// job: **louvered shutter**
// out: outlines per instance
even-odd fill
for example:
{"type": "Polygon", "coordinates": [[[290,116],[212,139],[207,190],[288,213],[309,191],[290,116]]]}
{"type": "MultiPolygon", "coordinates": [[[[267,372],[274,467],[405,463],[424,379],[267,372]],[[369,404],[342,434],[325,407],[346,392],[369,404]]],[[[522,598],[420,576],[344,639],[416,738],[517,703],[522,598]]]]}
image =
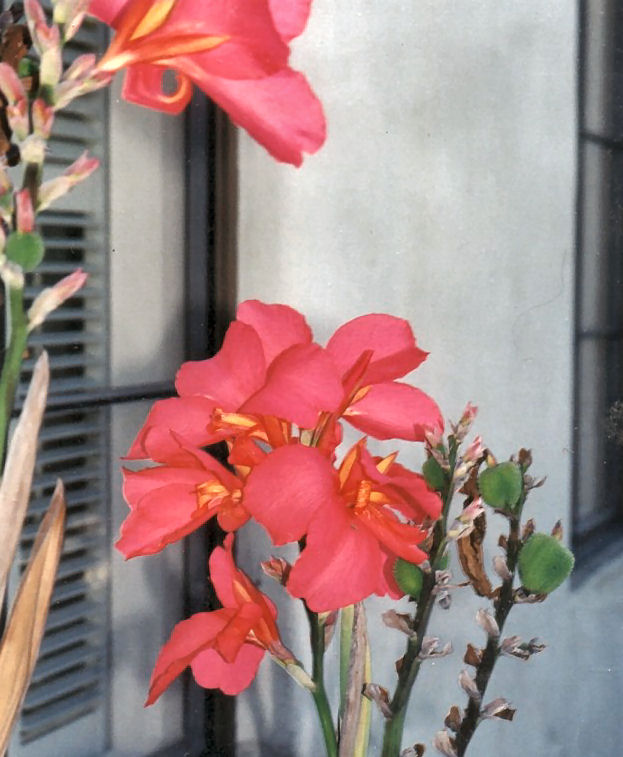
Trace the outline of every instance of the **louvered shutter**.
{"type": "MultiPolygon", "coordinates": [[[[41,653],[11,748],[11,757],[41,757],[53,754],[65,756],[103,753],[107,746],[107,688],[109,618],[108,599],[108,473],[107,408],[48,410],[43,427],[30,508],[21,542],[19,570],[25,565],[41,516],[49,502],[56,477],[61,477],[66,485],[68,510],[66,537],[41,653]]],[[[27,282],[26,294],[29,301],[42,289],[81,266],[89,274],[88,285],[56,312],[31,337],[21,389],[25,386],[38,353],[45,347],[51,359],[51,398],[67,397],[108,385],[108,316],[106,216],[106,154],[107,93],[101,92],[76,100],[57,116],[46,163],[48,177],[61,172],[86,149],[101,158],[103,168],[75,193],[64,198],[40,217],[40,227],[46,242],[46,259],[27,282]]],[[[103,47],[105,30],[89,20],[66,50],[68,59],[103,47]]]]}

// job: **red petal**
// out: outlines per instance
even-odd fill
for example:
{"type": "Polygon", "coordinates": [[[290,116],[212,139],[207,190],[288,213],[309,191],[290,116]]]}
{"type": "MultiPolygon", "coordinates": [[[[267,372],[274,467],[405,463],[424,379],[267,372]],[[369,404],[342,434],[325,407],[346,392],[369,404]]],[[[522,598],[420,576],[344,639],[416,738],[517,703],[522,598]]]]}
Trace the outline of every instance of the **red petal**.
{"type": "Polygon", "coordinates": [[[387,508],[380,508],[369,506],[356,513],[358,520],[375,536],[379,543],[385,547],[387,551],[417,565],[427,559],[427,554],[417,546],[426,537],[426,533],[417,527],[401,523],[393,513],[387,508]]]}
{"type": "Polygon", "coordinates": [[[181,396],[199,395],[210,399],[213,404],[226,411],[236,411],[255,392],[263,385],[265,377],[265,360],[260,340],[254,329],[244,323],[234,322],[228,328],[222,348],[214,357],[201,361],[192,361],[183,364],[176,375],[176,389],[181,396]]]}
{"type": "Polygon", "coordinates": [[[165,61],[174,68],[178,68],[177,63],[192,58],[194,65],[215,76],[233,79],[255,79],[275,73],[287,65],[289,50],[275,26],[268,0],[209,0],[179,0],[161,31],[150,36],[163,39],[163,49],[166,49],[166,38],[182,33],[203,34],[207,36],[226,36],[230,39],[218,47],[208,51],[165,61]]]}
{"type": "Polygon", "coordinates": [[[303,428],[312,428],[317,423],[319,412],[336,410],[343,398],[343,389],[332,361],[323,349],[316,344],[292,346],[275,359],[269,368],[264,387],[246,402],[240,410],[244,413],[275,416],[292,422],[303,428]]]}
{"type": "Polygon", "coordinates": [[[245,643],[240,649],[233,663],[226,662],[216,651],[209,649],[199,653],[191,662],[191,668],[195,679],[198,684],[206,688],[217,688],[227,695],[236,695],[248,687],[254,678],[265,651],[261,648],[251,644],[245,643]]]}
{"type": "Polygon", "coordinates": [[[418,348],[410,325],[406,320],[383,314],[369,314],[354,319],[341,326],[332,336],[326,347],[339,368],[341,374],[345,373],[366,350],[373,350],[372,358],[361,382],[362,386],[398,378],[418,367],[428,354],[418,348]]]}
{"type": "Polygon", "coordinates": [[[294,38],[300,35],[304,29],[307,22],[311,6],[311,0],[274,0],[270,0],[270,7],[274,22],[278,32],[285,41],[289,41],[294,38]]]}
{"type": "Polygon", "coordinates": [[[209,567],[210,577],[218,598],[222,605],[229,608],[236,608],[238,604],[233,588],[233,582],[239,572],[233,560],[233,550],[234,538],[233,534],[228,534],[225,538],[222,547],[216,547],[209,556],[209,567]]]}
{"type": "Polygon", "coordinates": [[[395,462],[388,471],[387,479],[398,491],[411,507],[410,511],[398,507],[411,520],[421,521],[425,515],[435,520],[441,515],[442,503],[440,496],[428,487],[423,476],[407,469],[395,462]]]}
{"type": "Polygon", "coordinates": [[[385,556],[376,539],[366,528],[361,527],[342,503],[342,507],[324,507],[309,526],[305,548],[292,568],[287,587],[292,596],[304,598],[310,609],[316,612],[323,612],[337,609],[362,600],[374,593],[384,593],[386,586],[383,571],[385,556]]]}
{"type": "Polygon", "coordinates": [[[88,13],[94,16],[110,26],[114,20],[125,5],[127,4],[128,0],[91,0],[88,10],[88,13]]]}
{"type": "Polygon", "coordinates": [[[135,556],[155,554],[169,544],[177,541],[195,530],[216,513],[208,507],[199,508],[194,484],[180,482],[159,487],[146,494],[132,510],[121,526],[121,535],[115,546],[127,559],[135,556]]]}
{"type": "Polygon", "coordinates": [[[185,60],[176,66],[191,78],[204,92],[227,112],[235,124],[243,128],[277,160],[299,166],[302,162],[304,153],[314,154],[326,140],[326,125],[322,106],[302,74],[290,69],[285,69],[277,73],[259,80],[229,80],[209,75],[192,61],[185,60]]]}
{"type": "Polygon", "coordinates": [[[232,616],[232,611],[223,609],[212,612],[198,613],[179,623],[175,626],[169,639],[159,653],[151,678],[149,694],[146,705],[152,704],[170,684],[192,661],[200,652],[212,645],[219,632],[225,627],[232,616]]]}
{"type": "Polygon", "coordinates": [[[138,506],[141,499],[155,489],[172,484],[178,484],[182,487],[186,487],[194,493],[196,485],[206,480],[206,474],[204,470],[188,468],[177,468],[169,466],[158,466],[137,471],[122,468],[124,482],[123,487],[123,495],[130,508],[134,509],[138,506]]]}
{"type": "Polygon", "coordinates": [[[190,446],[205,446],[220,438],[207,430],[214,406],[213,401],[198,397],[185,397],[157,401],[150,411],[144,424],[126,455],[126,459],[151,459],[157,462],[168,462],[174,464],[188,465],[188,453],[180,444],[180,440],[190,446]]]}
{"type": "Polygon", "coordinates": [[[300,539],[306,532],[311,518],[319,507],[337,498],[337,479],[332,466],[323,455],[313,448],[296,445],[279,448],[268,455],[264,461],[254,468],[246,482],[243,504],[256,520],[266,528],[275,544],[279,545],[300,539]]]}
{"type": "Polygon", "coordinates": [[[363,398],[352,405],[345,411],[344,416],[355,428],[378,439],[398,438],[413,441],[423,441],[425,429],[431,430],[437,427],[443,428],[443,422],[440,410],[434,401],[426,394],[417,388],[399,382],[386,382],[371,386],[363,398]]]}
{"type": "Polygon", "coordinates": [[[289,306],[277,304],[269,305],[256,300],[248,300],[238,305],[236,320],[250,325],[257,333],[261,341],[266,361],[266,365],[270,365],[276,356],[291,346],[298,344],[309,344],[312,340],[312,333],[303,315],[289,306]]]}
{"type": "Polygon", "coordinates": [[[129,67],[125,75],[122,93],[123,98],[129,102],[162,111],[174,115],[178,114],[185,109],[192,96],[192,82],[186,77],[177,73],[177,88],[174,92],[164,91],[163,84],[163,75],[167,68],[148,64],[136,64],[129,67]]]}

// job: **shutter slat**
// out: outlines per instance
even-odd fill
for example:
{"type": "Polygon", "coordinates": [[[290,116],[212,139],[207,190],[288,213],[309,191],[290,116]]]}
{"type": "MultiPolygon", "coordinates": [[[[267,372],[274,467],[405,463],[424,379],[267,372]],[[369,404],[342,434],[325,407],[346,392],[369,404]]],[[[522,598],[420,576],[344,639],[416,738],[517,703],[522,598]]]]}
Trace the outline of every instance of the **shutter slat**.
{"type": "Polygon", "coordinates": [[[72,722],[96,709],[101,702],[101,694],[98,690],[82,692],[80,697],[68,703],[64,700],[46,708],[42,712],[30,713],[26,712],[22,717],[20,735],[22,743],[27,744],[44,735],[72,722]]]}

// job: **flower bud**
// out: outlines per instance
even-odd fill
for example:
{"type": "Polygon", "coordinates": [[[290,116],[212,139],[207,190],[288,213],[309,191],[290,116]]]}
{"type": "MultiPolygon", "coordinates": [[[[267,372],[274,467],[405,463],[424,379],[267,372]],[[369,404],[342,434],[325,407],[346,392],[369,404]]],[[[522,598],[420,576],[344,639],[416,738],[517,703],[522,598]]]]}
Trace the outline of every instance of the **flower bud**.
{"type": "Polygon", "coordinates": [[[33,103],[31,108],[33,125],[33,131],[35,135],[43,139],[47,140],[50,136],[54,120],[54,109],[50,106],[41,98],[37,98],[33,103]]]}
{"type": "Polygon", "coordinates": [[[65,277],[52,287],[45,288],[35,299],[28,311],[29,331],[42,324],[48,315],[56,309],[77,292],[84,284],[88,275],[79,269],[65,277]]]}
{"type": "Polygon", "coordinates": [[[14,104],[6,106],[6,114],[9,125],[17,142],[22,142],[28,137],[29,131],[29,127],[28,104],[26,99],[21,99],[14,104]]]}
{"type": "Polygon", "coordinates": [[[446,757],[457,757],[457,753],[454,745],[454,741],[446,730],[443,730],[436,733],[432,743],[435,749],[446,757]]]}
{"type": "Polygon", "coordinates": [[[43,183],[40,188],[38,202],[38,212],[44,209],[71,190],[74,186],[90,176],[95,171],[99,165],[99,159],[90,156],[85,152],[70,166],[69,166],[61,176],[43,183]]]}
{"type": "Polygon", "coordinates": [[[23,85],[16,72],[9,64],[0,61],[0,90],[6,99],[9,106],[13,105],[20,101],[26,101],[27,97],[23,85]]]}
{"type": "Polygon", "coordinates": [[[34,229],[35,216],[30,193],[26,188],[15,192],[15,203],[16,211],[17,231],[23,233],[32,232],[34,229]]]}
{"type": "Polygon", "coordinates": [[[81,25],[89,5],[90,0],[57,0],[54,4],[53,18],[53,22],[63,28],[63,36],[65,41],[71,39],[79,29],[81,25]]]}
{"type": "Polygon", "coordinates": [[[488,611],[481,608],[477,611],[476,618],[477,623],[481,626],[488,636],[494,638],[498,638],[500,634],[500,631],[497,623],[495,619],[488,611]]]}

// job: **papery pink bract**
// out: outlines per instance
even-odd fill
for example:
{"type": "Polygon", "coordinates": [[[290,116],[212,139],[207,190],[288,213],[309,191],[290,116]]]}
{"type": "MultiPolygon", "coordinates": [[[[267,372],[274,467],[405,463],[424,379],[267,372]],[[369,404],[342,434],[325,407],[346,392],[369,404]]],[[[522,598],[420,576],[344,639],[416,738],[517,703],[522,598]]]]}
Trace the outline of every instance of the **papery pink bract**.
{"type": "Polygon", "coordinates": [[[180,112],[190,101],[193,82],[229,113],[233,121],[244,128],[278,160],[300,166],[303,152],[314,153],[323,143],[327,134],[322,108],[303,75],[288,68],[288,42],[304,30],[310,6],[309,0],[243,0],[233,3],[228,0],[156,0],[114,0],[92,0],[90,12],[116,29],[117,34],[99,66],[100,70],[111,72],[127,68],[123,97],[131,102],[173,113],[180,112]],[[177,89],[173,92],[164,91],[163,74],[168,68],[177,73],[177,89]]]}
{"type": "Polygon", "coordinates": [[[210,556],[210,577],[224,609],[196,614],[176,625],[169,640],[159,654],[152,676],[147,704],[152,704],[181,672],[190,665],[197,683],[208,688],[218,688],[228,695],[237,694],[250,684],[266,651],[286,662],[293,662],[294,658],[282,644],[276,624],[277,613],[272,601],[256,588],[244,573],[235,566],[233,559],[233,535],[225,538],[224,547],[217,547],[210,556]]]}

